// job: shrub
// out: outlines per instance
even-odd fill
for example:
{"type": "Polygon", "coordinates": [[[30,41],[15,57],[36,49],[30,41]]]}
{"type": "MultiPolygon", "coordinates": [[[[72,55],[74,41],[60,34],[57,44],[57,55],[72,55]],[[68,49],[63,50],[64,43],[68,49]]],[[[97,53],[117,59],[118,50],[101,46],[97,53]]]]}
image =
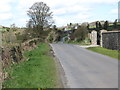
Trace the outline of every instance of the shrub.
{"type": "Polygon", "coordinates": [[[74,36],[77,40],[78,41],[86,40],[84,39],[87,37],[88,33],[87,27],[85,26],[79,26],[77,30],[75,31],[73,35],[74,35],[74,36]]]}

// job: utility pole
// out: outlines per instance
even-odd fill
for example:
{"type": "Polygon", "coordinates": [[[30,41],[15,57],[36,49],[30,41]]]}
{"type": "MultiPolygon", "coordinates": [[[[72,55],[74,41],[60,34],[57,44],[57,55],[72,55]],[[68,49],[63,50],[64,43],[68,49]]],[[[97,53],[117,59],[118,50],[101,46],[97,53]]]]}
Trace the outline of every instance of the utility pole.
{"type": "Polygon", "coordinates": [[[3,65],[2,60],[2,32],[0,30],[0,90],[2,89],[2,85],[3,77],[3,71],[2,68],[3,70],[2,63],[3,65]]]}
{"type": "Polygon", "coordinates": [[[120,0],[118,3],[118,22],[120,22],[120,0]]]}

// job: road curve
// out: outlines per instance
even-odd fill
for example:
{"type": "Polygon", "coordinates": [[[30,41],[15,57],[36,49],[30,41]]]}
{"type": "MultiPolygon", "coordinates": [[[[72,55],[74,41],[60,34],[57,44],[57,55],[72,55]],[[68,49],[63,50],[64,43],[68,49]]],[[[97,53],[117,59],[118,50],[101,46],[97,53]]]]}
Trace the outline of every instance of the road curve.
{"type": "Polygon", "coordinates": [[[64,44],[60,43],[58,44],[51,44],[52,47],[56,57],[60,60],[59,61],[61,64],[65,74],[65,76],[67,80],[67,86],[65,87],[76,88],[118,88],[118,60],[110,58],[110,57],[93,52],[80,47],[81,46],[69,44],[64,44]]]}

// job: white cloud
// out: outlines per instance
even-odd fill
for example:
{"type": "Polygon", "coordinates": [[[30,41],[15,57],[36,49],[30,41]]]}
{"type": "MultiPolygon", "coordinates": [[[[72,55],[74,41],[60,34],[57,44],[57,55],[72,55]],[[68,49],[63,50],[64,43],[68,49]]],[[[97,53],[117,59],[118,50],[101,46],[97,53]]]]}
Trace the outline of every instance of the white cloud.
{"type": "Polygon", "coordinates": [[[87,19],[88,19],[93,16],[92,14],[88,13],[81,13],[83,14],[80,13],[76,15],[75,17],[76,19],[80,18],[78,19],[84,19],[82,20],[87,19]]]}
{"type": "Polygon", "coordinates": [[[63,17],[54,16],[54,19],[56,24],[61,26],[62,25],[63,25],[67,22],[66,19],[62,18],[63,17]]]}
{"type": "Polygon", "coordinates": [[[67,15],[63,17],[56,16],[54,17],[55,21],[55,23],[59,26],[63,26],[68,24],[69,23],[77,23],[88,22],[90,18],[94,16],[93,14],[89,13],[79,13],[75,15],[68,15],[67,17],[67,15]]]}
{"type": "Polygon", "coordinates": [[[10,5],[6,4],[0,4],[0,13],[7,12],[9,12],[11,9],[10,5]]]}
{"type": "Polygon", "coordinates": [[[110,12],[110,13],[115,14],[119,13],[118,12],[118,9],[112,9],[110,12]]]}
{"type": "Polygon", "coordinates": [[[0,19],[1,21],[5,20],[12,19],[13,16],[12,13],[1,13],[0,15],[0,19]]]}
{"type": "Polygon", "coordinates": [[[19,18],[19,19],[15,21],[17,21],[16,26],[26,26],[26,24],[28,20],[28,18],[19,18]]]}
{"type": "Polygon", "coordinates": [[[51,0],[53,1],[49,0],[19,0],[19,4],[18,7],[20,8],[18,8],[21,13],[26,13],[26,12],[30,6],[31,6],[36,2],[40,2],[40,1],[44,2],[49,6],[50,6],[52,12],[53,10],[54,17],[56,24],[63,25],[63,23],[65,24],[69,22],[74,22],[76,21],[77,23],[78,19],[82,21],[84,20],[82,19],[86,20],[92,16],[89,12],[92,12],[90,11],[94,9],[92,8],[91,7],[97,4],[103,4],[101,3],[111,4],[116,3],[119,1],[117,0],[51,0]],[[72,15],[72,16],[69,15],[73,14],[72,15]],[[87,14],[85,13],[88,12],[87,14]]]}
{"type": "Polygon", "coordinates": [[[14,16],[13,15],[11,12],[12,6],[10,4],[14,2],[16,0],[1,0],[0,3],[0,21],[2,21],[10,19],[14,16]]]}
{"type": "Polygon", "coordinates": [[[0,3],[0,12],[6,12],[10,11],[12,6],[11,7],[11,3],[15,2],[17,0],[1,0],[0,3]]]}
{"type": "Polygon", "coordinates": [[[89,10],[91,10],[91,8],[79,6],[80,5],[74,5],[76,6],[65,7],[57,9],[54,9],[53,12],[56,16],[57,15],[69,14],[81,12],[85,12],[89,10]]]}
{"type": "Polygon", "coordinates": [[[19,6],[20,8],[24,8],[29,7],[36,2],[41,2],[41,1],[46,3],[46,4],[52,8],[54,8],[54,9],[59,6],[60,7],[67,7],[70,6],[68,7],[72,6],[70,7],[78,5],[83,5],[81,6],[88,4],[92,4],[105,3],[109,3],[107,4],[111,3],[109,4],[114,3],[116,3],[120,0],[51,0],[53,1],[49,0],[19,0],[19,6]]]}
{"type": "MultiPolygon", "coordinates": [[[[95,9],[92,7],[97,4],[111,4],[115,3],[114,4],[118,2],[120,0],[1,0],[0,5],[0,20],[6,20],[11,18],[14,17],[15,23],[22,23],[26,22],[27,19],[25,18],[27,17],[26,12],[29,8],[30,7],[36,2],[41,2],[41,1],[46,3],[49,7],[50,5],[51,11],[53,11],[54,17],[56,24],[61,25],[63,25],[67,23],[81,21],[89,19],[92,15],[90,12],[95,9]],[[12,2],[17,2],[17,7],[14,7],[14,5],[10,3],[14,3],[12,2]],[[14,14],[12,13],[14,9],[16,9],[16,13],[14,14]],[[19,21],[18,19],[19,17],[19,21]]],[[[111,10],[111,13],[117,13],[116,9],[112,9],[114,10],[111,10]]]]}

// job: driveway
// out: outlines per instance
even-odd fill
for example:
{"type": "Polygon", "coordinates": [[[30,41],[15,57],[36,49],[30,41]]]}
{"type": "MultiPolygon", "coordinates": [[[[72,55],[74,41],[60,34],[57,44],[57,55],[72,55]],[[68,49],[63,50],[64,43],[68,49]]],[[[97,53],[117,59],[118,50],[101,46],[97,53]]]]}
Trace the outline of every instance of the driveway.
{"type": "MultiPolygon", "coordinates": [[[[57,57],[63,69],[65,74],[64,76],[66,80],[67,81],[62,83],[68,83],[63,87],[76,88],[118,88],[118,60],[110,58],[110,57],[93,52],[80,47],[81,46],[69,44],[58,43],[60,44],[51,44],[52,47],[56,57],[57,57]]],[[[65,81],[64,79],[63,81],[65,81]]]]}

